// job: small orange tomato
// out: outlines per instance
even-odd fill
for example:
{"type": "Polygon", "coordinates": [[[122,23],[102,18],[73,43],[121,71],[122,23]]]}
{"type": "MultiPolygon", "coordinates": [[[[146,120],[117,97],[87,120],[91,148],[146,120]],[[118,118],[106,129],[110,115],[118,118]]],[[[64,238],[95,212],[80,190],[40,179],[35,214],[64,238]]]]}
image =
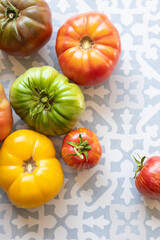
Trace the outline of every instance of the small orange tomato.
{"type": "Polygon", "coordinates": [[[78,170],[88,169],[92,168],[96,166],[100,160],[102,155],[102,148],[100,143],[95,133],[89,129],[85,128],[80,128],[71,131],[64,137],[62,145],[61,153],[64,160],[69,166],[78,170]]]}
{"type": "Polygon", "coordinates": [[[11,131],[13,126],[13,122],[11,106],[5,94],[4,88],[3,87],[1,83],[0,84],[0,142],[6,138],[11,131]]]}
{"type": "Polygon", "coordinates": [[[56,196],[60,190],[62,186],[63,182],[63,174],[61,166],[59,161],[55,157],[56,154],[55,149],[51,140],[45,136],[41,134],[31,130],[18,130],[9,135],[4,141],[0,150],[0,186],[7,194],[11,202],[17,206],[24,208],[34,208],[42,205],[56,196]]]}
{"type": "Polygon", "coordinates": [[[121,51],[121,46],[119,33],[115,27],[110,21],[107,16],[101,13],[97,12],[89,12],[76,15],[67,20],[60,28],[57,34],[56,45],[56,50],[60,66],[64,74],[70,79],[76,83],[80,85],[86,86],[90,86],[99,84],[105,81],[112,73],[116,66],[118,62],[121,51]]]}

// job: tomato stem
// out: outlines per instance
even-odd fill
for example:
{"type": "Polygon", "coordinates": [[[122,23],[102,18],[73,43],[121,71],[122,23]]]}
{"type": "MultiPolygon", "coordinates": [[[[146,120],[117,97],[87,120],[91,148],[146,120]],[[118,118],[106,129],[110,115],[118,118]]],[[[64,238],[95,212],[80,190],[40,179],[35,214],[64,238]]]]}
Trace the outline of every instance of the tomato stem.
{"type": "Polygon", "coordinates": [[[143,169],[144,163],[143,165],[145,158],[146,160],[146,156],[144,156],[141,158],[137,153],[137,155],[140,159],[140,161],[136,159],[136,158],[133,154],[133,157],[137,164],[137,168],[135,173],[134,178],[136,178],[138,172],[141,171],[142,167],[143,169]]]}
{"type": "Polygon", "coordinates": [[[34,100],[31,106],[30,107],[29,113],[31,118],[32,118],[37,114],[41,113],[43,110],[48,111],[49,111],[54,103],[54,99],[55,91],[49,91],[46,89],[40,89],[28,76],[28,83],[24,83],[25,85],[29,90],[30,94],[34,100]]]}
{"type": "Polygon", "coordinates": [[[3,0],[1,2],[5,7],[4,14],[5,12],[5,19],[2,23],[1,28],[3,30],[5,29],[3,29],[6,24],[10,21],[13,21],[13,26],[15,30],[18,37],[20,37],[18,31],[16,24],[16,19],[19,17],[20,13],[18,9],[12,4],[11,3],[9,0],[7,0],[7,3],[4,3],[3,0]]]}
{"type": "Polygon", "coordinates": [[[42,104],[43,103],[47,103],[48,99],[48,97],[46,96],[42,98],[41,99],[42,104]]]}
{"type": "MultiPolygon", "coordinates": [[[[82,160],[84,158],[82,154],[79,153],[76,149],[76,147],[74,147],[74,150],[78,157],[79,156],[82,160]]],[[[78,148],[77,147],[77,149],[78,149],[78,148]]],[[[79,149],[80,149],[80,148],[79,147],[79,149]]]]}
{"type": "Polygon", "coordinates": [[[72,142],[70,141],[65,141],[69,144],[74,147],[73,149],[75,153],[76,154],[68,154],[70,155],[77,156],[81,158],[82,159],[84,159],[83,153],[84,154],[86,158],[86,162],[88,162],[88,151],[91,150],[91,146],[89,144],[88,140],[83,141],[82,136],[82,134],[79,134],[79,143],[72,142]]]}
{"type": "Polygon", "coordinates": [[[32,174],[30,173],[34,173],[33,172],[37,166],[36,164],[36,160],[35,162],[32,157],[29,159],[24,161],[22,166],[25,174],[26,172],[32,174]]]}
{"type": "Polygon", "coordinates": [[[87,51],[87,50],[91,49],[94,44],[94,43],[91,37],[87,35],[84,35],[80,40],[79,45],[82,49],[87,51]]]}
{"type": "Polygon", "coordinates": [[[13,12],[10,12],[8,15],[9,18],[12,19],[16,16],[15,15],[13,12]]]}

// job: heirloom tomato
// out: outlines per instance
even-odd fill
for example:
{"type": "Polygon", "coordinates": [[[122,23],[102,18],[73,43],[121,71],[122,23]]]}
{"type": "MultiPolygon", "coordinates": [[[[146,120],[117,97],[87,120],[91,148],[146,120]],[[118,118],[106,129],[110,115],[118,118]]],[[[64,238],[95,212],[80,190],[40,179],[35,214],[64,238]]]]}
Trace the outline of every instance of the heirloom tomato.
{"type": "Polygon", "coordinates": [[[77,129],[73,130],[66,135],[63,140],[61,152],[62,156],[64,160],[69,166],[78,170],[88,169],[93,167],[99,163],[102,153],[102,148],[100,143],[95,133],[89,129],[85,128],[79,128],[81,129],[77,129]]]}
{"type": "Polygon", "coordinates": [[[51,36],[52,32],[52,18],[50,9],[47,3],[43,0],[0,0],[0,49],[10,55],[17,56],[21,57],[30,55],[36,52],[43,46],[47,43],[51,36]]]}
{"type": "Polygon", "coordinates": [[[146,159],[145,155],[144,158],[143,156],[139,162],[134,156],[134,158],[138,165],[135,175],[135,184],[138,191],[143,195],[149,198],[154,199],[160,200],[160,156],[154,156],[147,159],[146,159]],[[145,163],[144,161],[145,159],[145,163]]]}
{"type": "Polygon", "coordinates": [[[54,68],[47,66],[41,67],[35,67],[31,68],[15,80],[11,86],[10,91],[10,101],[12,106],[17,114],[29,125],[34,128],[39,132],[49,135],[61,135],[66,133],[70,131],[76,124],[84,110],[85,106],[84,101],[84,96],[82,92],[79,87],[75,84],[68,82],[68,78],[61,74],[57,72],[54,68]]]}
{"type": "Polygon", "coordinates": [[[12,129],[13,124],[13,120],[11,106],[5,94],[4,88],[3,87],[1,83],[0,84],[0,142],[6,138],[11,131],[12,129]]]}
{"type": "Polygon", "coordinates": [[[116,66],[118,62],[121,50],[120,37],[118,32],[114,25],[110,21],[107,16],[101,13],[95,12],[89,12],[76,15],[67,20],[60,28],[57,34],[56,45],[56,50],[60,66],[64,74],[70,79],[79,85],[90,86],[99,84],[105,81],[111,74],[116,66]]]}
{"type": "Polygon", "coordinates": [[[0,186],[7,194],[11,202],[17,206],[24,208],[34,208],[42,205],[56,196],[60,190],[62,186],[63,182],[63,174],[62,169],[60,163],[55,156],[56,154],[55,149],[51,140],[45,136],[34,131],[30,130],[18,130],[9,135],[4,141],[0,150],[0,186]]]}

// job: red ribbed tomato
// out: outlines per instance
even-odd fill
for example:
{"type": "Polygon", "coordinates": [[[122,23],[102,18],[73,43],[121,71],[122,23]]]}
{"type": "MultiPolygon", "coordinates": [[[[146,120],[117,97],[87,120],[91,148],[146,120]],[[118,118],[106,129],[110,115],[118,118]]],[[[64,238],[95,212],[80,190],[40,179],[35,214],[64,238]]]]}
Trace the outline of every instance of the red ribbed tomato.
{"type": "Polygon", "coordinates": [[[146,157],[141,158],[141,160],[139,161],[134,157],[138,165],[138,167],[135,174],[135,184],[138,191],[143,195],[149,198],[159,200],[160,198],[160,156],[154,156],[149,158],[145,161],[145,164],[144,161],[146,157]],[[138,176],[137,174],[138,172],[138,176]]]}
{"type": "Polygon", "coordinates": [[[63,140],[61,152],[64,160],[70,167],[80,170],[84,169],[88,169],[93,167],[97,165],[100,160],[102,153],[102,148],[98,139],[95,133],[89,129],[85,128],[79,128],[81,129],[77,129],[73,130],[66,135],[63,140]]]}
{"type": "Polygon", "coordinates": [[[6,138],[9,134],[11,131],[13,126],[13,122],[12,111],[10,103],[7,98],[5,94],[5,92],[2,84],[0,82],[0,142],[6,138]]]}
{"type": "Polygon", "coordinates": [[[70,79],[76,83],[80,85],[86,86],[90,86],[99,84],[105,81],[111,74],[115,68],[118,62],[121,51],[120,37],[118,32],[114,25],[110,21],[107,16],[101,13],[97,12],[90,12],[88,13],[79,14],[69,19],[62,25],[58,32],[56,42],[56,50],[60,66],[64,74],[70,79]]]}

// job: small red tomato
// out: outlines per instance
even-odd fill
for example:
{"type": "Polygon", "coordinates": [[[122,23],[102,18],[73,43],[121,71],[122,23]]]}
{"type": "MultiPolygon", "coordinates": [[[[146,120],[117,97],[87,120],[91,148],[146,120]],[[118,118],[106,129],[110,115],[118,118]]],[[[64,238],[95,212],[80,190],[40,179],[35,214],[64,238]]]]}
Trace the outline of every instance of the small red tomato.
{"type": "Polygon", "coordinates": [[[95,133],[92,131],[86,128],[81,128],[79,129],[73,130],[66,135],[63,140],[61,152],[64,160],[70,167],[80,170],[87,169],[89,169],[95,166],[99,161],[101,157],[102,153],[102,148],[98,139],[95,133]]]}
{"type": "Polygon", "coordinates": [[[135,184],[138,191],[143,195],[149,198],[159,200],[160,198],[160,156],[155,156],[148,158],[144,164],[144,160],[147,158],[143,156],[139,162],[134,156],[134,158],[138,165],[135,175],[135,184]],[[140,173],[137,175],[138,171],[140,173]]]}
{"type": "Polygon", "coordinates": [[[110,21],[107,16],[99,12],[88,12],[79,14],[68,19],[60,28],[57,34],[56,43],[56,51],[58,58],[59,64],[63,72],[69,79],[78,84],[84,86],[91,86],[99,84],[107,80],[114,70],[118,63],[121,51],[121,46],[120,37],[118,32],[116,28],[110,21]]]}

